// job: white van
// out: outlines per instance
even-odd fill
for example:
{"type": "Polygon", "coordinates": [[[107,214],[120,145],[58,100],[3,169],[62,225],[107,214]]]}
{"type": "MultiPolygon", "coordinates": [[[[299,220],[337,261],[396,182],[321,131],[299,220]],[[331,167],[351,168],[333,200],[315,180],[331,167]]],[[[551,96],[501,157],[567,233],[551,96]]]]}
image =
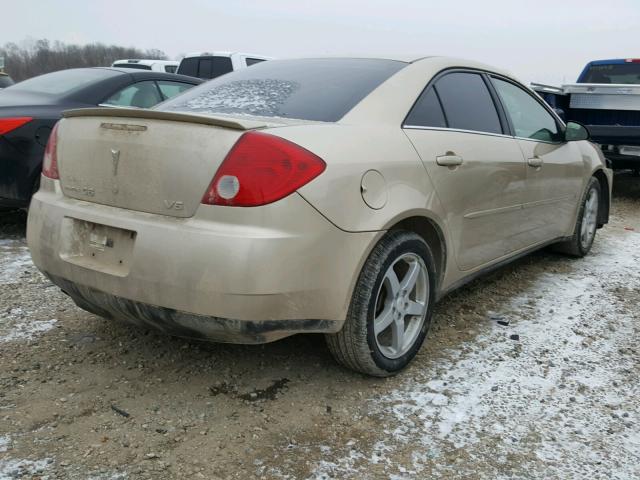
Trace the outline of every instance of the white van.
{"type": "Polygon", "coordinates": [[[112,67],[119,68],[131,68],[136,69],[157,71],[171,73],[175,73],[178,67],[179,62],[175,61],[159,60],[131,59],[116,60],[112,65],[112,67]]]}
{"type": "Polygon", "coordinates": [[[272,59],[271,57],[246,53],[230,52],[199,52],[186,55],[181,61],[176,73],[189,76],[198,77],[204,79],[211,79],[230,72],[251,66],[260,62],[272,59]]]}

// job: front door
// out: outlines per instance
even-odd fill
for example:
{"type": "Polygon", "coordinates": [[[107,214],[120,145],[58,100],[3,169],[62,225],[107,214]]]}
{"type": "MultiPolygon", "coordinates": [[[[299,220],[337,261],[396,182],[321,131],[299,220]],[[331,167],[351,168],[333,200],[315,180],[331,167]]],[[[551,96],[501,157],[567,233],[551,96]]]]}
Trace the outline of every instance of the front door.
{"type": "Polygon", "coordinates": [[[571,142],[565,142],[558,123],[537,98],[519,86],[505,79],[492,77],[492,82],[505,109],[526,162],[526,192],[524,202],[524,209],[531,239],[538,243],[549,241],[568,234],[573,227],[577,205],[580,199],[584,172],[584,165],[578,144],[571,142]]]}

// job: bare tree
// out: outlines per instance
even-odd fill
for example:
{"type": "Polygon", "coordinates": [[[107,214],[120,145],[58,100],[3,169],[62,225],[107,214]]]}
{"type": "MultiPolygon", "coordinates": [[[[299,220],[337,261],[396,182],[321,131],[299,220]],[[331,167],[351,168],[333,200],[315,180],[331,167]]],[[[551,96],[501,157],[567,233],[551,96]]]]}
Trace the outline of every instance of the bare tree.
{"type": "Polygon", "coordinates": [[[19,45],[11,42],[0,47],[0,56],[5,56],[5,72],[10,74],[17,82],[35,76],[54,71],[71,68],[103,66],[110,66],[115,60],[127,58],[162,59],[167,59],[166,54],[158,49],[143,50],[135,48],[96,43],[84,45],[67,44],[59,41],[51,42],[45,39],[34,40],[28,39],[19,45]]]}

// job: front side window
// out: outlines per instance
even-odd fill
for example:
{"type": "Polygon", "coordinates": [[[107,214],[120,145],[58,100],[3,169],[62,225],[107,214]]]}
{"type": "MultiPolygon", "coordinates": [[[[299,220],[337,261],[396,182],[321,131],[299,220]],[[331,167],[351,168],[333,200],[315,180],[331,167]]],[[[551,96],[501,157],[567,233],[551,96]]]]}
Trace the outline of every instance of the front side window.
{"type": "Polygon", "coordinates": [[[194,85],[183,83],[170,81],[160,80],[156,82],[164,98],[162,99],[165,100],[171,98],[187,90],[194,85]]]}
{"type": "Polygon", "coordinates": [[[444,76],[435,83],[435,88],[442,104],[449,128],[499,134],[503,133],[499,117],[491,95],[481,75],[476,73],[454,72],[444,76]]]}
{"type": "Polygon", "coordinates": [[[405,121],[405,126],[414,126],[429,127],[446,128],[447,125],[441,105],[434,88],[430,88],[423,92],[407,117],[405,121]]]}
{"type": "Polygon", "coordinates": [[[510,119],[514,129],[515,136],[522,138],[543,141],[552,142],[559,141],[560,137],[557,123],[550,113],[537,101],[531,95],[521,88],[509,82],[496,78],[492,78],[492,81],[503,105],[510,119]]]}
{"type": "Polygon", "coordinates": [[[111,106],[124,107],[150,108],[163,100],[154,81],[145,81],[136,83],[124,88],[107,99],[103,104],[111,106]]]}

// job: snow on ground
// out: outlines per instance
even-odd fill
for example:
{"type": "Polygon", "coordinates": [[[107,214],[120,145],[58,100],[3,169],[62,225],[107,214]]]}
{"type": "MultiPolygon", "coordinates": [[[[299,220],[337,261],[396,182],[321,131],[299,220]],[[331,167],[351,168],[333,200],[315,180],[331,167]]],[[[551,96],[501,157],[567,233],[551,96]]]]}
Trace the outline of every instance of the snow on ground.
{"type": "Polygon", "coordinates": [[[58,319],[38,320],[33,320],[33,312],[25,312],[20,308],[15,308],[4,314],[0,313],[0,343],[21,340],[31,340],[37,336],[55,327],[58,319]]]}
{"type": "Polygon", "coordinates": [[[11,442],[11,440],[9,436],[0,436],[0,453],[3,453],[7,451],[11,442]]]}
{"type": "Polygon", "coordinates": [[[32,265],[30,255],[27,247],[24,241],[13,239],[0,239],[0,285],[4,285],[8,284],[17,283],[19,275],[24,268],[32,265]]]}
{"type": "Polygon", "coordinates": [[[37,479],[45,480],[49,478],[46,472],[52,462],[52,459],[28,460],[7,459],[7,460],[0,459],[0,480],[10,480],[18,478],[39,478],[37,479]]]}
{"type": "MultiPolygon", "coordinates": [[[[24,340],[30,340],[54,327],[57,321],[56,319],[38,320],[38,314],[33,308],[19,307],[4,311],[0,305],[0,344],[4,342],[24,340]]],[[[22,281],[20,277],[23,272],[35,270],[27,247],[24,240],[14,239],[0,239],[0,288],[12,288],[7,285],[16,284],[22,281]]],[[[36,310],[44,305],[38,304],[36,310]]]]}
{"type": "Polygon", "coordinates": [[[589,478],[625,479],[640,478],[640,406],[637,376],[630,386],[627,378],[637,364],[637,355],[619,355],[620,350],[636,348],[638,316],[634,308],[622,313],[626,290],[640,285],[640,233],[627,232],[598,243],[591,255],[574,263],[571,273],[543,273],[532,287],[512,300],[508,307],[490,315],[491,326],[469,344],[449,352],[449,360],[419,371],[410,369],[402,386],[381,399],[369,402],[372,412],[381,416],[383,434],[369,453],[350,450],[341,459],[317,462],[313,479],[365,477],[371,464],[387,463],[390,478],[477,478],[495,479],[519,477],[576,479],[589,478]],[[365,463],[356,460],[365,456],[369,459],[365,463]],[[615,300],[599,301],[610,296],[615,300]]]}

